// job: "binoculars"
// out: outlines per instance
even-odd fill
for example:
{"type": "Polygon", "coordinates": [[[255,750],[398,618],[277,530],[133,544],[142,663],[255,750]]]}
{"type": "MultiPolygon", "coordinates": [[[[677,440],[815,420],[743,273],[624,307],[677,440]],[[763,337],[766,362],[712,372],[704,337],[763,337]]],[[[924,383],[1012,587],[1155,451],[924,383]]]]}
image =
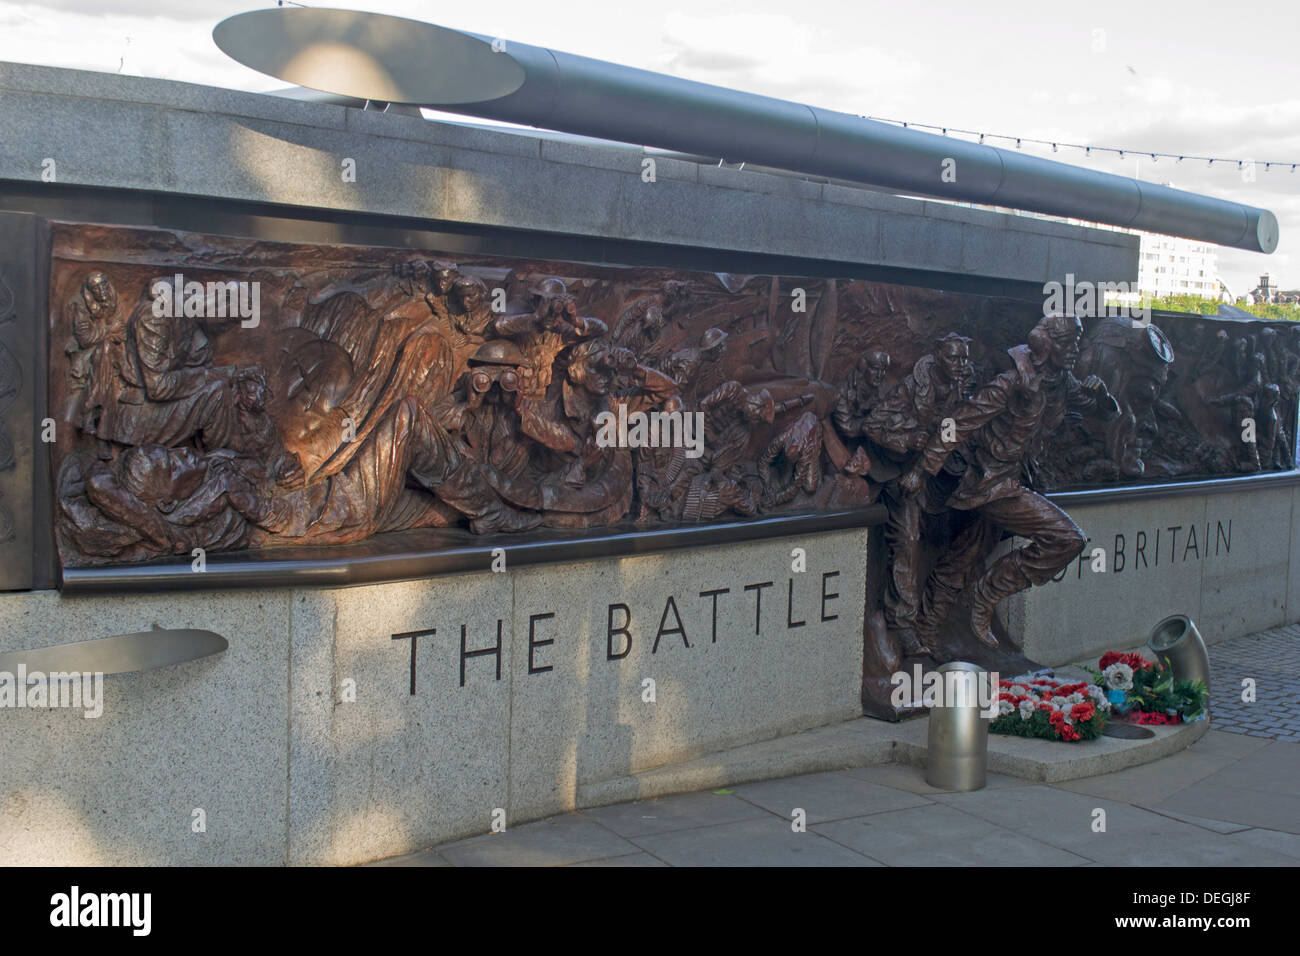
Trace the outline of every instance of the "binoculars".
{"type": "Polygon", "coordinates": [[[499,385],[504,392],[515,392],[519,386],[519,375],[516,369],[503,367],[492,369],[480,367],[473,369],[470,375],[470,384],[474,391],[481,393],[487,392],[494,383],[499,385]]]}

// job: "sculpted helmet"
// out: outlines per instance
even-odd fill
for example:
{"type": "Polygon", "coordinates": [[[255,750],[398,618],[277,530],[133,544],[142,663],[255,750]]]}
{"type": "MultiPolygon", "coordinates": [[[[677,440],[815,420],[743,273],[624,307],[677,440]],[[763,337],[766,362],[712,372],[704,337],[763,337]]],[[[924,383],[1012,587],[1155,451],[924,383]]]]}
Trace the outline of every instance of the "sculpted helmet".
{"type": "Polygon", "coordinates": [[[487,285],[478,277],[460,275],[454,282],[452,287],[456,294],[462,298],[476,294],[486,297],[488,293],[487,285]]]}
{"type": "Polygon", "coordinates": [[[547,277],[538,282],[528,290],[531,295],[541,298],[551,298],[567,294],[567,287],[561,279],[554,277],[547,277]]]}
{"type": "Polygon", "coordinates": [[[469,365],[518,366],[524,364],[525,358],[516,344],[509,340],[498,339],[484,342],[468,360],[469,365]]]}
{"type": "Polygon", "coordinates": [[[1053,338],[1059,338],[1074,334],[1082,334],[1082,325],[1077,316],[1063,313],[1055,313],[1040,320],[1037,326],[1053,338]]]}
{"type": "Polygon", "coordinates": [[[935,342],[937,348],[952,347],[959,345],[964,345],[968,347],[972,343],[972,339],[954,332],[950,332],[935,342]]]}
{"type": "Polygon", "coordinates": [[[519,389],[521,373],[518,368],[525,364],[525,358],[516,344],[508,340],[497,339],[483,343],[468,361],[469,368],[467,374],[469,387],[475,392],[480,394],[488,392],[497,383],[503,392],[512,393],[519,389]]]}
{"type": "Polygon", "coordinates": [[[884,368],[888,368],[891,363],[891,358],[888,352],[881,350],[868,350],[859,361],[859,365],[864,369],[871,367],[884,368]]]}
{"type": "Polygon", "coordinates": [[[1078,317],[1071,314],[1055,313],[1041,318],[1027,335],[1027,343],[1036,363],[1043,362],[1051,348],[1052,341],[1072,337],[1082,337],[1082,325],[1078,317]]]}

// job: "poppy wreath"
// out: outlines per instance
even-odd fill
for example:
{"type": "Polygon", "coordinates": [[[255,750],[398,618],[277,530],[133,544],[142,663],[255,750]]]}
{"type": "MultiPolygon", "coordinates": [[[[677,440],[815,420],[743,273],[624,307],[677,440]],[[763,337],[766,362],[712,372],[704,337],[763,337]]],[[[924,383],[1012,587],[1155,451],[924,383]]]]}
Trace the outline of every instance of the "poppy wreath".
{"type": "Polygon", "coordinates": [[[1111,706],[1103,688],[1085,681],[1067,681],[1043,677],[1023,677],[999,681],[998,714],[990,724],[990,732],[1070,742],[1094,739],[1102,733],[1111,706]]]}
{"type": "Polygon", "coordinates": [[[1140,724],[1174,724],[1204,717],[1208,700],[1208,691],[1203,681],[1174,680],[1172,673],[1162,665],[1147,659],[1140,654],[1110,651],[1100,657],[1097,668],[1086,668],[1093,676],[1095,684],[1105,692],[1117,718],[1140,724]]]}

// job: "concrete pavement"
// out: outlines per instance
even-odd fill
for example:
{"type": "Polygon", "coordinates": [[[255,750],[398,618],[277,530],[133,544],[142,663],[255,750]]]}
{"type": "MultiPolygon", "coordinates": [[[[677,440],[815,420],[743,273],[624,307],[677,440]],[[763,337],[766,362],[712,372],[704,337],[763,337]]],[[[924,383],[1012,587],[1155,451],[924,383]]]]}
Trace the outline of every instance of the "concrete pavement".
{"type": "Polygon", "coordinates": [[[1183,752],[1144,766],[1058,784],[1040,784],[992,773],[984,790],[952,795],[927,786],[921,769],[896,763],[806,775],[579,811],[452,843],[380,865],[443,866],[676,866],[1129,865],[1296,866],[1300,855],[1300,745],[1213,730],[1183,752]],[[796,833],[792,823],[796,810],[803,810],[807,829],[796,833]],[[1099,810],[1104,811],[1105,832],[1095,830],[1099,810]]]}

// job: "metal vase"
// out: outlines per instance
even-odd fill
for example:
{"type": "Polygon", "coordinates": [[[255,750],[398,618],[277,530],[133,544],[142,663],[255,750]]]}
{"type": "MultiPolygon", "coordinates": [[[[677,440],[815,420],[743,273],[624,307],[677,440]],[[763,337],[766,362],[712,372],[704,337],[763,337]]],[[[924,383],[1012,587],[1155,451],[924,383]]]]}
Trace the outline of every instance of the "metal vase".
{"type": "Polygon", "coordinates": [[[926,766],[926,780],[931,786],[948,791],[969,791],[983,788],[986,784],[989,721],[983,714],[978,690],[982,682],[991,680],[984,669],[970,662],[954,661],[939,667],[938,672],[942,678],[940,699],[930,709],[926,766]]]}
{"type": "Polygon", "coordinates": [[[1156,656],[1157,660],[1167,667],[1175,680],[1204,681],[1207,690],[1210,686],[1210,670],[1207,650],[1204,642],[1194,623],[1185,615],[1172,615],[1160,621],[1152,630],[1148,638],[1147,646],[1156,656]]]}

